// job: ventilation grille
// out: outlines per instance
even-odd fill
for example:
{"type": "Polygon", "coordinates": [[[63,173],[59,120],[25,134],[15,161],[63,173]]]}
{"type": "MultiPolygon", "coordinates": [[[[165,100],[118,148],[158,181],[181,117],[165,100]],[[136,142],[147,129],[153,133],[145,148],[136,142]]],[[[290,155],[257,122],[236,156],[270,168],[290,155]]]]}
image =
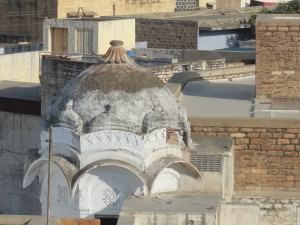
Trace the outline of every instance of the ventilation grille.
{"type": "Polygon", "coordinates": [[[222,156],[210,155],[202,155],[192,154],[190,160],[190,161],[199,171],[212,172],[221,172],[222,168],[222,156]]]}

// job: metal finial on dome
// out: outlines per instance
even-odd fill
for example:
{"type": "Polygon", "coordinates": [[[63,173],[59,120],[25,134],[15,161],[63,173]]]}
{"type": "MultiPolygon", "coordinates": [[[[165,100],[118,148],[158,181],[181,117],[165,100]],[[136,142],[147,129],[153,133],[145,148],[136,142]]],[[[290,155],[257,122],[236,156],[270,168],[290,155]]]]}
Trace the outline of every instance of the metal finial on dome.
{"type": "Polygon", "coordinates": [[[126,63],[130,62],[126,54],[126,51],[124,47],[121,46],[125,43],[123,41],[119,40],[112,40],[110,43],[111,46],[107,51],[102,60],[106,63],[115,63],[119,64],[122,63],[126,63]]]}

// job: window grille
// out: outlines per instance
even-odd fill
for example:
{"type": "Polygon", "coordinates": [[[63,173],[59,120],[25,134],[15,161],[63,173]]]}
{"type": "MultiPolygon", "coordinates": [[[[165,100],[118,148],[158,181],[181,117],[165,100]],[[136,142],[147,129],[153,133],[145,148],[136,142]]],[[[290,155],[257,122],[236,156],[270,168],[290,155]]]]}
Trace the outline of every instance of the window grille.
{"type": "Polygon", "coordinates": [[[222,170],[222,156],[214,155],[205,155],[191,154],[190,162],[200,171],[211,172],[221,172],[222,170]]]}

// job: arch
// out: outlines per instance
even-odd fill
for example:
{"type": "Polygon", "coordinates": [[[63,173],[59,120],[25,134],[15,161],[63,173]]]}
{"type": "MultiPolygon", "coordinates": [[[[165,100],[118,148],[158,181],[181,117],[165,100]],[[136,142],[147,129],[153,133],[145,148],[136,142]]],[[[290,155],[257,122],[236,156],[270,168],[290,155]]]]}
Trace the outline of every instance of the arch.
{"type": "MultiPolygon", "coordinates": [[[[52,162],[54,163],[59,167],[67,181],[70,190],[71,192],[71,185],[72,179],[78,171],[78,169],[75,165],[71,163],[66,159],[63,156],[55,155],[53,156],[52,157],[52,162]]],[[[29,167],[25,174],[23,181],[23,188],[25,188],[29,186],[33,181],[38,174],[40,170],[40,168],[44,166],[44,164],[48,163],[48,159],[46,158],[40,158],[33,162],[29,167]]]]}
{"type": "Polygon", "coordinates": [[[72,184],[72,196],[74,196],[75,191],[80,179],[87,173],[97,168],[102,167],[109,166],[113,166],[120,167],[127,170],[135,175],[145,184],[146,190],[146,194],[150,193],[149,192],[149,189],[145,173],[140,170],[136,167],[126,162],[118,160],[110,159],[106,159],[102,160],[99,160],[87,166],[82,169],[73,177],[72,184]]]}
{"type": "Polygon", "coordinates": [[[162,170],[173,165],[178,164],[184,167],[189,171],[190,171],[193,176],[195,176],[196,179],[200,179],[201,177],[201,175],[197,168],[190,163],[180,158],[175,157],[171,156],[166,156],[168,157],[164,157],[153,162],[147,169],[147,175],[149,187],[149,194],[151,191],[152,185],[153,185],[156,180],[156,179],[162,170]]]}

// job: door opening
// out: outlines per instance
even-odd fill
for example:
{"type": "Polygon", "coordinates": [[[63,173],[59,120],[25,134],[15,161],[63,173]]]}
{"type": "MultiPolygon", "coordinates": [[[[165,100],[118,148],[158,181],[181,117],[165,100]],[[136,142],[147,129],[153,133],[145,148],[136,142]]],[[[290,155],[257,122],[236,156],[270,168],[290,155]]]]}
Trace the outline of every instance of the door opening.
{"type": "Polygon", "coordinates": [[[117,225],[118,217],[120,216],[116,215],[95,215],[95,216],[96,219],[100,219],[100,224],[103,225],[117,225]]]}

